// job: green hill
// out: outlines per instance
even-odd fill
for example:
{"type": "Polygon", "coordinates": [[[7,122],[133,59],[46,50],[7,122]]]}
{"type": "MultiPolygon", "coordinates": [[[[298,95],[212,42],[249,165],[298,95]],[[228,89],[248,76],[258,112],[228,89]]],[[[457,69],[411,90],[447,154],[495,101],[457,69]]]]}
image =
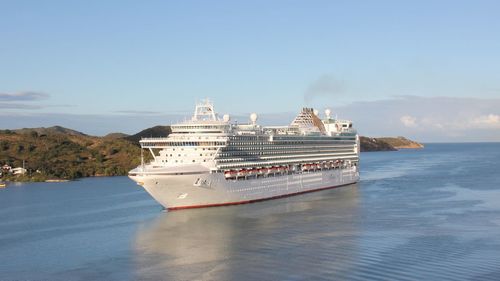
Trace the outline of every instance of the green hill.
{"type": "Polygon", "coordinates": [[[379,151],[395,151],[397,150],[394,146],[387,142],[377,138],[373,138],[360,136],[360,140],[361,150],[362,152],[379,151]]]}
{"type": "Polygon", "coordinates": [[[171,132],[171,127],[169,126],[153,126],[155,127],[148,128],[139,132],[139,133],[129,136],[125,137],[125,139],[138,144],[140,139],[142,138],[151,137],[164,137],[168,136],[171,132]]]}
{"type": "Polygon", "coordinates": [[[66,128],[59,126],[54,126],[46,128],[44,127],[38,128],[26,128],[14,130],[12,130],[13,132],[23,134],[32,134],[30,133],[35,132],[39,135],[57,134],[57,133],[76,136],[87,136],[87,135],[81,132],[66,128]]]}
{"type": "Polygon", "coordinates": [[[40,128],[13,130],[0,130],[0,165],[8,164],[14,167],[21,167],[24,159],[29,176],[22,178],[15,178],[17,180],[73,179],[81,177],[125,175],[129,170],[137,166],[140,162],[140,148],[132,142],[122,138],[99,137],[89,136],[79,132],[61,127],[53,127],[49,128],[40,128]]]}
{"type": "Polygon", "coordinates": [[[125,138],[129,136],[129,135],[123,133],[119,133],[120,132],[116,133],[110,133],[104,136],[104,138],[114,139],[125,138]]]}

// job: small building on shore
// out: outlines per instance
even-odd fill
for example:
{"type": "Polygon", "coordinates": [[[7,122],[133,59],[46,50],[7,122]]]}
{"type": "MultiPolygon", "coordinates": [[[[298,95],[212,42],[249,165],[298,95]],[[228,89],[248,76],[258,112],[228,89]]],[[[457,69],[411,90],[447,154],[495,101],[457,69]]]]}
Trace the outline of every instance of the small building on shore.
{"type": "Polygon", "coordinates": [[[28,171],[25,168],[21,167],[16,167],[18,168],[13,168],[9,171],[14,175],[22,175],[26,173],[28,171]]]}
{"type": "Polygon", "coordinates": [[[12,168],[10,165],[6,164],[4,164],[1,169],[2,169],[3,172],[6,173],[10,172],[12,168]]]}

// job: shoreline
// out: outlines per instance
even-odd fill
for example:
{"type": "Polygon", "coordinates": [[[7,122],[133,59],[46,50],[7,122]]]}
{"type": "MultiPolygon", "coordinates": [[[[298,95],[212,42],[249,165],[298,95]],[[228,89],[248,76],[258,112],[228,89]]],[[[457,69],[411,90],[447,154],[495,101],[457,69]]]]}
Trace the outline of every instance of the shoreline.
{"type": "Polygon", "coordinates": [[[68,182],[77,181],[81,179],[95,178],[114,177],[124,177],[128,176],[127,174],[125,175],[100,175],[88,176],[80,177],[72,179],[54,179],[36,180],[28,179],[16,180],[11,178],[7,179],[4,180],[0,179],[0,182],[8,185],[10,183],[63,183],[68,182]]]}

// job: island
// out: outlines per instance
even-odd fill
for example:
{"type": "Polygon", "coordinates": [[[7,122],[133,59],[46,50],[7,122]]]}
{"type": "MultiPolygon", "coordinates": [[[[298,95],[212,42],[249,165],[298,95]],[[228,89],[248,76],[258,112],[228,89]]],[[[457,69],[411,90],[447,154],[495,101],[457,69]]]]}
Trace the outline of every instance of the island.
{"type": "Polygon", "coordinates": [[[423,144],[413,141],[401,136],[397,137],[381,137],[375,138],[360,136],[361,150],[362,152],[381,151],[396,151],[400,149],[418,149],[425,148],[423,144]]]}
{"type": "MultiPolygon", "coordinates": [[[[134,168],[140,164],[140,151],[139,140],[143,137],[167,137],[171,132],[170,126],[157,126],[145,129],[133,135],[129,135],[121,133],[111,133],[102,137],[88,135],[78,131],[58,126],[44,128],[28,128],[12,130],[0,130],[0,180],[11,181],[36,181],[59,182],[84,177],[107,176],[118,176],[127,175],[128,171],[134,168]]],[[[395,151],[401,149],[418,149],[423,148],[423,144],[401,137],[380,137],[374,138],[361,136],[360,139],[362,152],[378,151],[395,151]]],[[[150,160],[150,155],[145,153],[146,161],[150,160]]]]}

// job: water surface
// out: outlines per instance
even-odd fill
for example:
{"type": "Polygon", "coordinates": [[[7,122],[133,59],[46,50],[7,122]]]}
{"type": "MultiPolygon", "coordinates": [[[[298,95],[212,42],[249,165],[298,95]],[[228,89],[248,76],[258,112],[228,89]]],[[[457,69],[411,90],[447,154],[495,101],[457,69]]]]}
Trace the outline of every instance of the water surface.
{"type": "Polygon", "coordinates": [[[0,280],[500,280],[500,144],[430,144],[423,150],[411,150],[362,154],[362,181],[355,185],[288,198],[238,206],[166,212],[139,187],[125,177],[87,179],[64,183],[41,183],[12,185],[0,191],[0,280]]]}

